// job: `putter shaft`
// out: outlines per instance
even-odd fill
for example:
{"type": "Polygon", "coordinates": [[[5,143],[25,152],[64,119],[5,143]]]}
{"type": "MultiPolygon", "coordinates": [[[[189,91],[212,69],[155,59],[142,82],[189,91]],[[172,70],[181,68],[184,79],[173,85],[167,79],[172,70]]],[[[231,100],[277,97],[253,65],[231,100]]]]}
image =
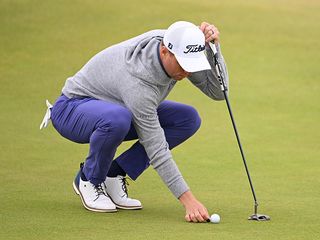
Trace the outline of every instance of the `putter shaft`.
{"type": "Polygon", "coordinates": [[[228,109],[229,113],[232,123],[236,137],[237,141],[240,151],[245,168],[249,182],[250,186],[253,196],[255,204],[254,207],[254,213],[257,214],[258,203],[250,175],[246,161],[242,146],[241,144],[239,135],[235,122],[232,112],[229,100],[227,95],[226,91],[227,90],[223,91],[226,102],[228,109]]]}
{"type": "Polygon", "coordinates": [[[245,157],[242,146],[241,144],[239,135],[235,122],[232,112],[230,103],[228,97],[228,93],[227,95],[228,88],[226,83],[224,79],[222,68],[217,56],[217,50],[215,44],[210,42],[209,44],[211,49],[212,49],[214,58],[216,71],[221,88],[225,98],[228,110],[232,123],[235,134],[242,158],[245,168],[254,200],[254,214],[257,215],[257,212],[258,204],[256,196],[252,182],[249,172],[245,157]]]}

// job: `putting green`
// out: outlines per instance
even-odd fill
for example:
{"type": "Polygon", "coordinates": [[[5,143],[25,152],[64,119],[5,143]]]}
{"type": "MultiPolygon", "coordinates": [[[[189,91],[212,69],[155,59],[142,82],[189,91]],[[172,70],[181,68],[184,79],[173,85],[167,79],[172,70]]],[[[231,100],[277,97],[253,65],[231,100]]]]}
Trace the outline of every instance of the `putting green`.
{"type": "MultiPolygon", "coordinates": [[[[0,169],[1,182],[0,193],[0,239],[198,239],[319,239],[320,233],[319,200],[320,150],[320,114],[319,39],[320,5],[319,1],[278,0],[216,1],[165,0],[160,2],[146,1],[61,1],[1,0],[0,5],[0,55],[1,110],[0,169]],[[195,136],[173,151],[174,158],[195,195],[202,201],[211,213],[220,213],[221,224],[193,224],[184,222],[184,210],[151,168],[129,186],[129,193],[143,202],[144,209],[140,211],[120,211],[114,214],[91,213],[83,208],[78,197],[73,192],[71,184],[79,163],[85,156],[89,146],[75,144],[64,139],[50,126],[43,131],[38,131],[45,109],[45,98],[53,102],[58,96],[66,78],[74,73],[94,54],[105,47],[154,28],[165,28],[175,21],[182,19],[198,23],[205,21],[214,23],[220,28],[222,49],[229,68],[230,80],[230,100],[260,205],[259,212],[272,216],[271,222],[258,223],[245,220],[253,211],[253,200],[225,103],[212,101],[203,95],[186,80],[179,83],[170,95],[170,99],[193,105],[197,108],[202,118],[202,126],[195,136]]],[[[133,143],[122,144],[117,154],[123,151],[133,143]]]]}

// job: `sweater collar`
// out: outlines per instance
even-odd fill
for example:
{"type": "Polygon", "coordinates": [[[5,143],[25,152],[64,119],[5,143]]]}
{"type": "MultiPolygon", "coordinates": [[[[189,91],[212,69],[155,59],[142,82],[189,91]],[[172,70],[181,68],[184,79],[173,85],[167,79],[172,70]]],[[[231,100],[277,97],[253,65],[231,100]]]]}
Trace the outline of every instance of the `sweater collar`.
{"type": "Polygon", "coordinates": [[[162,69],[169,79],[170,78],[171,78],[165,69],[163,65],[162,61],[160,57],[160,43],[159,41],[157,49],[157,53],[158,59],[162,69]]]}

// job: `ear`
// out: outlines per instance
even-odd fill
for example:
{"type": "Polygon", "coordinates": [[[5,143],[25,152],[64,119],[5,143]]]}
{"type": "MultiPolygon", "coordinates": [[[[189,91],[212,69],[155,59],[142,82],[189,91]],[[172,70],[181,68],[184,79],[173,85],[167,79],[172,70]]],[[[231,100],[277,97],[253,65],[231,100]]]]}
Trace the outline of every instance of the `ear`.
{"type": "Polygon", "coordinates": [[[165,56],[166,55],[170,52],[169,51],[164,45],[161,45],[160,48],[160,53],[165,56]]]}

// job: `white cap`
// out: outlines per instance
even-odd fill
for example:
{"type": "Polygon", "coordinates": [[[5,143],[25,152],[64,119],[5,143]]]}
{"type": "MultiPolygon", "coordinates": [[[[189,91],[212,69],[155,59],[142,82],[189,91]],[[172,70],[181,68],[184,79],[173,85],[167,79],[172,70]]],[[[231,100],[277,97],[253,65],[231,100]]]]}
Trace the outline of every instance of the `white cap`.
{"type": "Polygon", "coordinates": [[[174,23],[166,30],[163,41],[164,44],[169,51],[174,54],[178,62],[183,69],[188,72],[195,72],[204,70],[211,69],[211,67],[206,57],[205,52],[205,37],[202,31],[195,25],[189,22],[183,21],[179,21],[174,23]]]}

